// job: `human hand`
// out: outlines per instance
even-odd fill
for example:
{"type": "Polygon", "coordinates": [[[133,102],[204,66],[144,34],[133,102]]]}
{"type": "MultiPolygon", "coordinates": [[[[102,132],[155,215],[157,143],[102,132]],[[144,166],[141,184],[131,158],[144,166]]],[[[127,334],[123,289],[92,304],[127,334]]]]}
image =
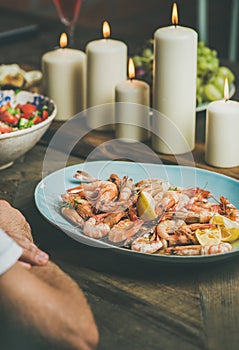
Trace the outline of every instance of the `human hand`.
{"type": "Polygon", "coordinates": [[[8,202],[4,200],[0,200],[0,227],[10,236],[13,234],[17,234],[26,238],[32,242],[33,242],[30,225],[28,223],[25,218],[21,213],[20,211],[12,207],[8,202]]]}
{"type": "Polygon", "coordinates": [[[3,200],[0,200],[0,226],[17,244],[23,248],[23,252],[19,260],[26,263],[33,265],[44,265],[48,263],[49,257],[46,253],[39,249],[33,242],[30,226],[20,211],[14,208],[7,202],[3,200]]]}

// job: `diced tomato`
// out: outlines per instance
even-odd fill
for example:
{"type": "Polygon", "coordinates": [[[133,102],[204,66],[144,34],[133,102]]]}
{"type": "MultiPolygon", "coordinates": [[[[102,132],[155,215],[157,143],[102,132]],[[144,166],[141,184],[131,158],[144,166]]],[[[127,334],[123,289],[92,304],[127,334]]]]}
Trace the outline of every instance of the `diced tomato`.
{"type": "Polygon", "coordinates": [[[0,134],[8,133],[9,132],[13,131],[13,128],[12,127],[7,125],[2,122],[0,122],[0,134]]]}
{"type": "Polygon", "coordinates": [[[9,102],[4,105],[0,107],[0,114],[6,111],[8,107],[9,109],[10,105],[10,102],[9,102]]]}
{"type": "Polygon", "coordinates": [[[19,118],[15,115],[13,115],[8,111],[6,111],[1,114],[0,115],[0,121],[5,122],[9,124],[14,125],[14,126],[18,124],[18,122],[19,118]]]}
{"type": "Polygon", "coordinates": [[[42,120],[42,118],[41,117],[37,115],[37,117],[36,115],[33,119],[32,118],[33,124],[37,124],[41,122],[42,120]]]}
{"type": "Polygon", "coordinates": [[[37,110],[36,106],[29,103],[28,103],[26,104],[25,104],[21,106],[21,110],[23,114],[22,118],[23,117],[27,119],[29,119],[30,116],[34,116],[37,110]]]}
{"type": "Polygon", "coordinates": [[[42,120],[43,120],[47,119],[49,114],[47,110],[43,110],[42,113],[41,118],[42,116],[42,120]]]}

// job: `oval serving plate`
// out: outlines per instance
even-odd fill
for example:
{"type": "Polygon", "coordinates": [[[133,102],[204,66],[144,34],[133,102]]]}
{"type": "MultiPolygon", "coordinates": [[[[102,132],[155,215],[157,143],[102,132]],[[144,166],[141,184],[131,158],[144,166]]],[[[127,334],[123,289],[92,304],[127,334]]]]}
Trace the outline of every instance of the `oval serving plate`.
{"type": "Polygon", "coordinates": [[[73,177],[77,170],[83,170],[100,179],[107,179],[111,173],[115,173],[121,177],[126,175],[132,178],[136,182],[142,179],[151,177],[165,179],[176,186],[185,187],[193,187],[197,186],[208,189],[217,199],[222,195],[229,199],[239,209],[239,181],[230,177],[217,173],[201,169],[191,167],[128,162],[116,161],[95,161],[71,166],[61,169],[47,176],[39,182],[35,190],[34,196],[36,205],[41,214],[52,224],[57,227],[75,240],[87,245],[94,246],[100,248],[109,248],[121,253],[145,259],[153,260],[156,262],[181,263],[205,263],[222,260],[239,254],[239,240],[232,244],[234,249],[231,252],[222,254],[203,256],[169,256],[157,254],[146,254],[119,247],[85,236],[80,229],[70,223],[60,214],[59,208],[59,204],[61,200],[61,194],[65,193],[68,188],[77,186],[77,182],[73,177]]]}

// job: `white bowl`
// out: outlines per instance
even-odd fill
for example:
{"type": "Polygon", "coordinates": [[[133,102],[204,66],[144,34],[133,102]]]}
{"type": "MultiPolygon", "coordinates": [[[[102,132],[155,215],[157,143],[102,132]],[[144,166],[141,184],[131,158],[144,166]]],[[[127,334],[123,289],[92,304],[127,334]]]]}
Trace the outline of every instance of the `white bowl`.
{"type": "Polygon", "coordinates": [[[34,93],[26,91],[22,91],[18,93],[12,90],[2,90],[0,93],[0,106],[4,104],[6,101],[10,101],[12,105],[18,104],[18,103],[22,104],[36,100],[44,101],[49,107],[50,113],[47,119],[33,126],[28,128],[7,133],[3,134],[0,134],[0,170],[4,169],[12,165],[15,160],[24,154],[32,148],[40,139],[46,131],[55,117],[57,109],[55,103],[47,97],[34,93]]]}

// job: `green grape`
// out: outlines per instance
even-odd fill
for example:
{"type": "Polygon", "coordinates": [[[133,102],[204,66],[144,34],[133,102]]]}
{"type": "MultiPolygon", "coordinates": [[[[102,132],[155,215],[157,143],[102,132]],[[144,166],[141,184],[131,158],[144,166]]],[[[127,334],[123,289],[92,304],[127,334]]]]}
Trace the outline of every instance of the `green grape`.
{"type": "Polygon", "coordinates": [[[212,82],[215,87],[223,94],[224,92],[224,87],[225,81],[223,77],[219,75],[214,77],[212,82]]]}
{"type": "Polygon", "coordinates": [[[133,60],[136,67],[141,67],[142,65],[141,57],[138,55],[137,55],[133,57],[133,60]]]}
{"type": "Polygon", "coordinates": [[[153,53],[151,49],[149,48],[145,48],[142,53],[143,57],[151,59],[153,57],[153,53]]]}
{"type": "Polygon", "coordinates": [[[211,84],[207,84],[204,86],[204,90],[203,92],[206,99],[206,101],[212,101],[219,100],[223,98],[223,94],[217,89],[217,87],[210,83],[211,84]]]}
{"type": "Polygon", "coordinates": [[[212,50],[211,52],[213,57],[217,57],[217,51],[216,50],[212,50]]]}
{"type": "Polygon", "coordinates": [[[202,84],[202,79],[199,77],[197,77],[196,84],[196,88],[198,92],[202,84]]]}
{"type": "Polygon", "coordinates": [[[224,80],[227,76],[228,80],[229,84],[230,84],[235,80],[235,76],[234,75],[229,68],[222,66],[218,68],[218,70],[217,74],[223,77],[224,77],[224,80]]]}
{"type": "Polygon", "coordinates": [[[203,41],[199,41],[198,43],[198,47],[201,48],[202,48],[206,45],[205,44],[203,41]]]}
{"type": "Polygon", "coordinates": [[[202,51],[202,54],[205,56],[210,56],[211,51],[208,47],[204,47],[202,51]]]}
{"type": "Polygon", "coordinates": [[[216,71],[218,69],[219,65],[219,59],[218,59],[214,57],[211,62],[213,69],[213,71],[216,71]]]}

